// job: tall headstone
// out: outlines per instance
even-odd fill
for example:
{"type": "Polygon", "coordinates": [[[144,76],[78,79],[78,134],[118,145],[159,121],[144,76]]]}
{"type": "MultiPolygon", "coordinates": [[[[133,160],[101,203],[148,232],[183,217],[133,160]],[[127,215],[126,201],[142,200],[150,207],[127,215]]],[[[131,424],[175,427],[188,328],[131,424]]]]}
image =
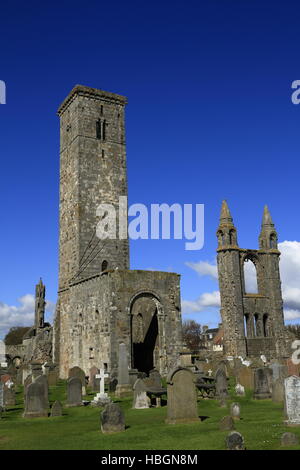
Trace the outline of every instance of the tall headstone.
{"type": "Polygon", "coordinates": [[[280,378],[279,378],[273,383],[272,392],[272,401],[280,403],[284,401],[284,379],[280,378]]]}
{"type": "Polygon", "coordinates": [[[286,378],[284,382],[285,392],[285,406],[286,424],[292,426],[300,426],[300,377],[295,376],[291,376],[286,378]]]}
{"type": "Polygon", "coordinates": [[[146,387],[145,383],[143,379],[137,379],[133,387],[134,394],[133,403],[133,408],[136,409],[140,409],[149,408],[150,404],[150,400],[148,396],[147,395],[146,387]]]}
{"type": "Polygon", "coordinates": [[[82,395],[86,395],[86,382],[85,373],[80,367],[76,366],[75,366],[70,369],[69,370],[69,375],[68,373],[69,378],[73,378],[75,377],[80,379],[82,384],[82,395]]]}
{"type": "Polygon", "coordinates": [[[26,389],[25,396],[25,411],[23,416],[26,418],[44,417],[48,417],[48,404],[45,400],[45,392],[43,384],[39,383],[33,383],[28,385],[26,389]]]}
{"type": "Polygon", "coordinates": [[[100,379],[96,378],[96,374],[97,376],[100,372],[100,369],[95,366],[93,366],[89,371],[89,385],[91,388],[93,392],[95,392],[99,390],[100,384],[100,379]]]}
{"type": "Polygon", "coordinates": [[[119,346],[119,350],[118,373],[118,382],[115,393],[117,397],[122,397],[130,395],[132,392],[132,387],[130,383],[129,374],[129,369],[127,349],[126,345],[122,342],[119,346]]]}
{"type": "Polygon", "coordinates": [[[42,363],[33,362],[30,365],[31,372],[32,378],[33,383],[39,376],[43,375],[42,363]]]}
{"type": "Polygon", "coordinates": [[[272,395],[270,385],[270,377],[272,373],[272,370],[265,367],[266,368],[261,368],[255,369],[254,374],[254,393],[253,397],[256,399],[267,399],[271,398],[272,395]]]}
{"type": "Polygon", "coordinates": [[[103,433],[111,434],[112,433],[122,432],[125,431],[125,421],[124,414],[122,410],[118,404],[114,403],[111,403],[106,405],[101,415],[101,429],[103,433]]]}
{"type": "Polygon", "coordinates": [[[228,395],[228,388],[227,377],[225,372],[223,368],[219,368],[216,373],[215,379],[216,395],[219,398],[226,398],[228,395]]]}
{"type": "Polygon", "coordinates": [[[44,375],[42,375],[36,378],[35,383],[38,383],[42,385],[44,391],[44,395],[45,403],[48,403],[48,407],[49,405],[49,395],[48,397],[49,392],[48,381],[46,376],[44,375]]]}
{"type": "Polygon", "coordinates": [[[82,381],[77,377],[72,377],[68,379],[67,384],[67,406],[70,407],[81,406],[82,404],[82,381]]]}
{"type": "Polygon", "coordinates": [[[185,368],[177,367],[168,375],[167,382],[167,416],[166,423],[172,424],[189,421],[199,421],[197,405],[197,393],[195,383],[196,378],[192,371],[185,368]]]}

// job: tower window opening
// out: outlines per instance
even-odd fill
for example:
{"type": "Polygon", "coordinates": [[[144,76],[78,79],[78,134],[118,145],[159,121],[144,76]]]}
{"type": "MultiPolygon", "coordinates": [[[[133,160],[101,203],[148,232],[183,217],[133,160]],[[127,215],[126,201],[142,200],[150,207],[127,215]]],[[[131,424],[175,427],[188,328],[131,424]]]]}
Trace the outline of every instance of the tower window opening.
{"type": "Polygon", "coordinates": [[[108,263],[105,259],[102,263],[102,267],[101,268],[102,272],[107,270],[108,268],[108,263]]]}
{"type": "Polygon", "coordinates": [[[103,130],[102,128],[103,132],[103,140],[106,140],[106,120],[104,120],[103,123],[103,130]]]}
{"type": "Polygon", "coordinates": [[[102,151],[102,157],[104,160],[105,157],[105,153],[103,149],[102,151]]]}
{"type": "Polygon", "coordinates": [[[103,115],[103,105],[101,105],[100,108],[100,113],[102,117],[103,115]]]}
{"type": "Polygon", "coordinates": [[[252,260],[248,258],[247,257],[244,261],[244,267],[243,265],[244,271],[245,293],[258,293],[258,289],[257,276],[256,266],[252,260]]]}
{"type": "Polygon", "coordinates": [[[101,139],[101,120],[97,120],[96,123],[96,135],[97,139],[101,139]]]}

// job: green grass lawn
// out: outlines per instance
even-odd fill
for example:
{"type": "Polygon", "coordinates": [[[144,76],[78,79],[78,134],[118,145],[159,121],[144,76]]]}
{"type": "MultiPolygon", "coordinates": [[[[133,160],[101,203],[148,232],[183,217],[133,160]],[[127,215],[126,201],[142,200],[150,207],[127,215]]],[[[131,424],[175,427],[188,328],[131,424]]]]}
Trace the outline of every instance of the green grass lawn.
{"type": "MultiPolygon", "coordinates": [[[[280,449],[280,438],[283,432],[290,431],[300,435],[300,428],[289,428],[283,425],[283,405],[275,404],[270,400],[254,401],[249,391],[246,397],[234,397],[231,393],[228,409],[220,408],[216,400],[199,400],[199,416],[204,417],[201,422],[172,425],[168,425],[164,423],[167,407],[136,410],[131,409],[132,399],[124,399],[119,401],[125,413],[126,425],[126,432],[110,435],[105,435],[100,432],[100,415],[101,409],[90,407],[64,408],[63,416],[55,418],[40,418],[26,419],[22,417],[23,407],[23,388],[19,387],[17,394],[17,405],[4,412],[0,421],[0,449],[21,450],[52,450],[56,449],[67,450],[135,450],[139,449],[152,450],[225,450],[225,438],[228,433],[219,431],[219,422],[221,418],[229,413],[230,402],[236,401],[241,404],[241,420],[236,423],[236,430],[242,433],[248,450],[271,450],[280,449]]],[[[66,402],[66,385],[62,380],[56,387],[50,387],[50,400],[52,404],[56,399],[66,402]]],[[[94,394],[85,397],[91,401],[94,394]]],[[[295,446],[290,449],[300,449],[300,446],[295,446]]]]}

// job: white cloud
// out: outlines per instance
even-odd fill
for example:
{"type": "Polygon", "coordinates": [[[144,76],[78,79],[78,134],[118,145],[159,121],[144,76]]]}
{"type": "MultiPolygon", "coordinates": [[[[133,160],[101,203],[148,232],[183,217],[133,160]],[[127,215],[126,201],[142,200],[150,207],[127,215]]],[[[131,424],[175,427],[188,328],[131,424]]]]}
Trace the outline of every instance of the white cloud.
{"type": "MultiPolygon", "coordinates": [[[[26,294],[18,299],[19,305],[16,306],[12,305],[8,305],[0,301],[0,337],[4,337],[11,327],[16,326],[32,326],[34,322],[35,299],[32,294],[26,294]]],[[[55,308],[55,304],[51,301],[47,301],[46,306],[46,312],[53,313],[55,308]]]]}
{"type": "Polygon", "coordinates": [[[208,262],[204,261],[200,261],[196,263],[190,262],[186,262],[185,264],[195,271],[201,276],[208,276],[215,280],[219,279],[218,278],[218,275],[216,261],[213,263],[208,262]]]}
{"type": "Polygon", "coordinates": [[[184,314],[187,314],[195,312],[200,312],[206,309],[220,307],[220,296],[219,291],[214,291],[210,293],[203,293],[198,299],[194,301],[190,301],[182,300],[182,310],[184,314]]]}

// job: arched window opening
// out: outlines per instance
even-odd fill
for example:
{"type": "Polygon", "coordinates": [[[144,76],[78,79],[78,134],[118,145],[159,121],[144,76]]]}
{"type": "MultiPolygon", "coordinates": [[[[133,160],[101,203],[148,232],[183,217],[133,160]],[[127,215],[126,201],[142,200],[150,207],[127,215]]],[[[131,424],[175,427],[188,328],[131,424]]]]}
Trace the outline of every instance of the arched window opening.
{"type": "Polygon", "coordinates": [[[255,337],[259,336],[258,320],[258,314],[255,314],[254,317],[254,335],[255,337]]]}
{"type": "Polygon", "coordinates": [[[246,258],[244,262],[244,273],[245,289],[245,293],[258,293],[257,274],[256,267],[254,263],[251,259],[247,258],[246,258]]]}
{"type": "Polygon", "coordinates": [[[230,245],[235,245],[236,243],[235,237],[236,235],[234,230],[230,230],[229,233],[229,241],[230,245]]]}
{"type": "Polygon", "coordinates": [[[272,249],[276,249],[277,247],[277,239],[275,234],[271,234],[270,237],[270,248],[272,249]]]}
{"type": "Polygon", "coordinates": [[[108,263],[105,259],[102,263],[101,272],[102,270],[102,272],[107,270],[108,268],[108,263]]]}
{"type": "Polygon", "coordinates": [[[250,333],[249,330],[249,314],[245,314],[244,317],[244,333],[245,337],[249,337],[250,336],[249,333],[250,333]]]}
{"type": "Polygon", "coordinates": [[[220,230],[218,233],[218,238],[219,246],[224,246],[225,244],[225,238],[224,233],[220,230]]]}

